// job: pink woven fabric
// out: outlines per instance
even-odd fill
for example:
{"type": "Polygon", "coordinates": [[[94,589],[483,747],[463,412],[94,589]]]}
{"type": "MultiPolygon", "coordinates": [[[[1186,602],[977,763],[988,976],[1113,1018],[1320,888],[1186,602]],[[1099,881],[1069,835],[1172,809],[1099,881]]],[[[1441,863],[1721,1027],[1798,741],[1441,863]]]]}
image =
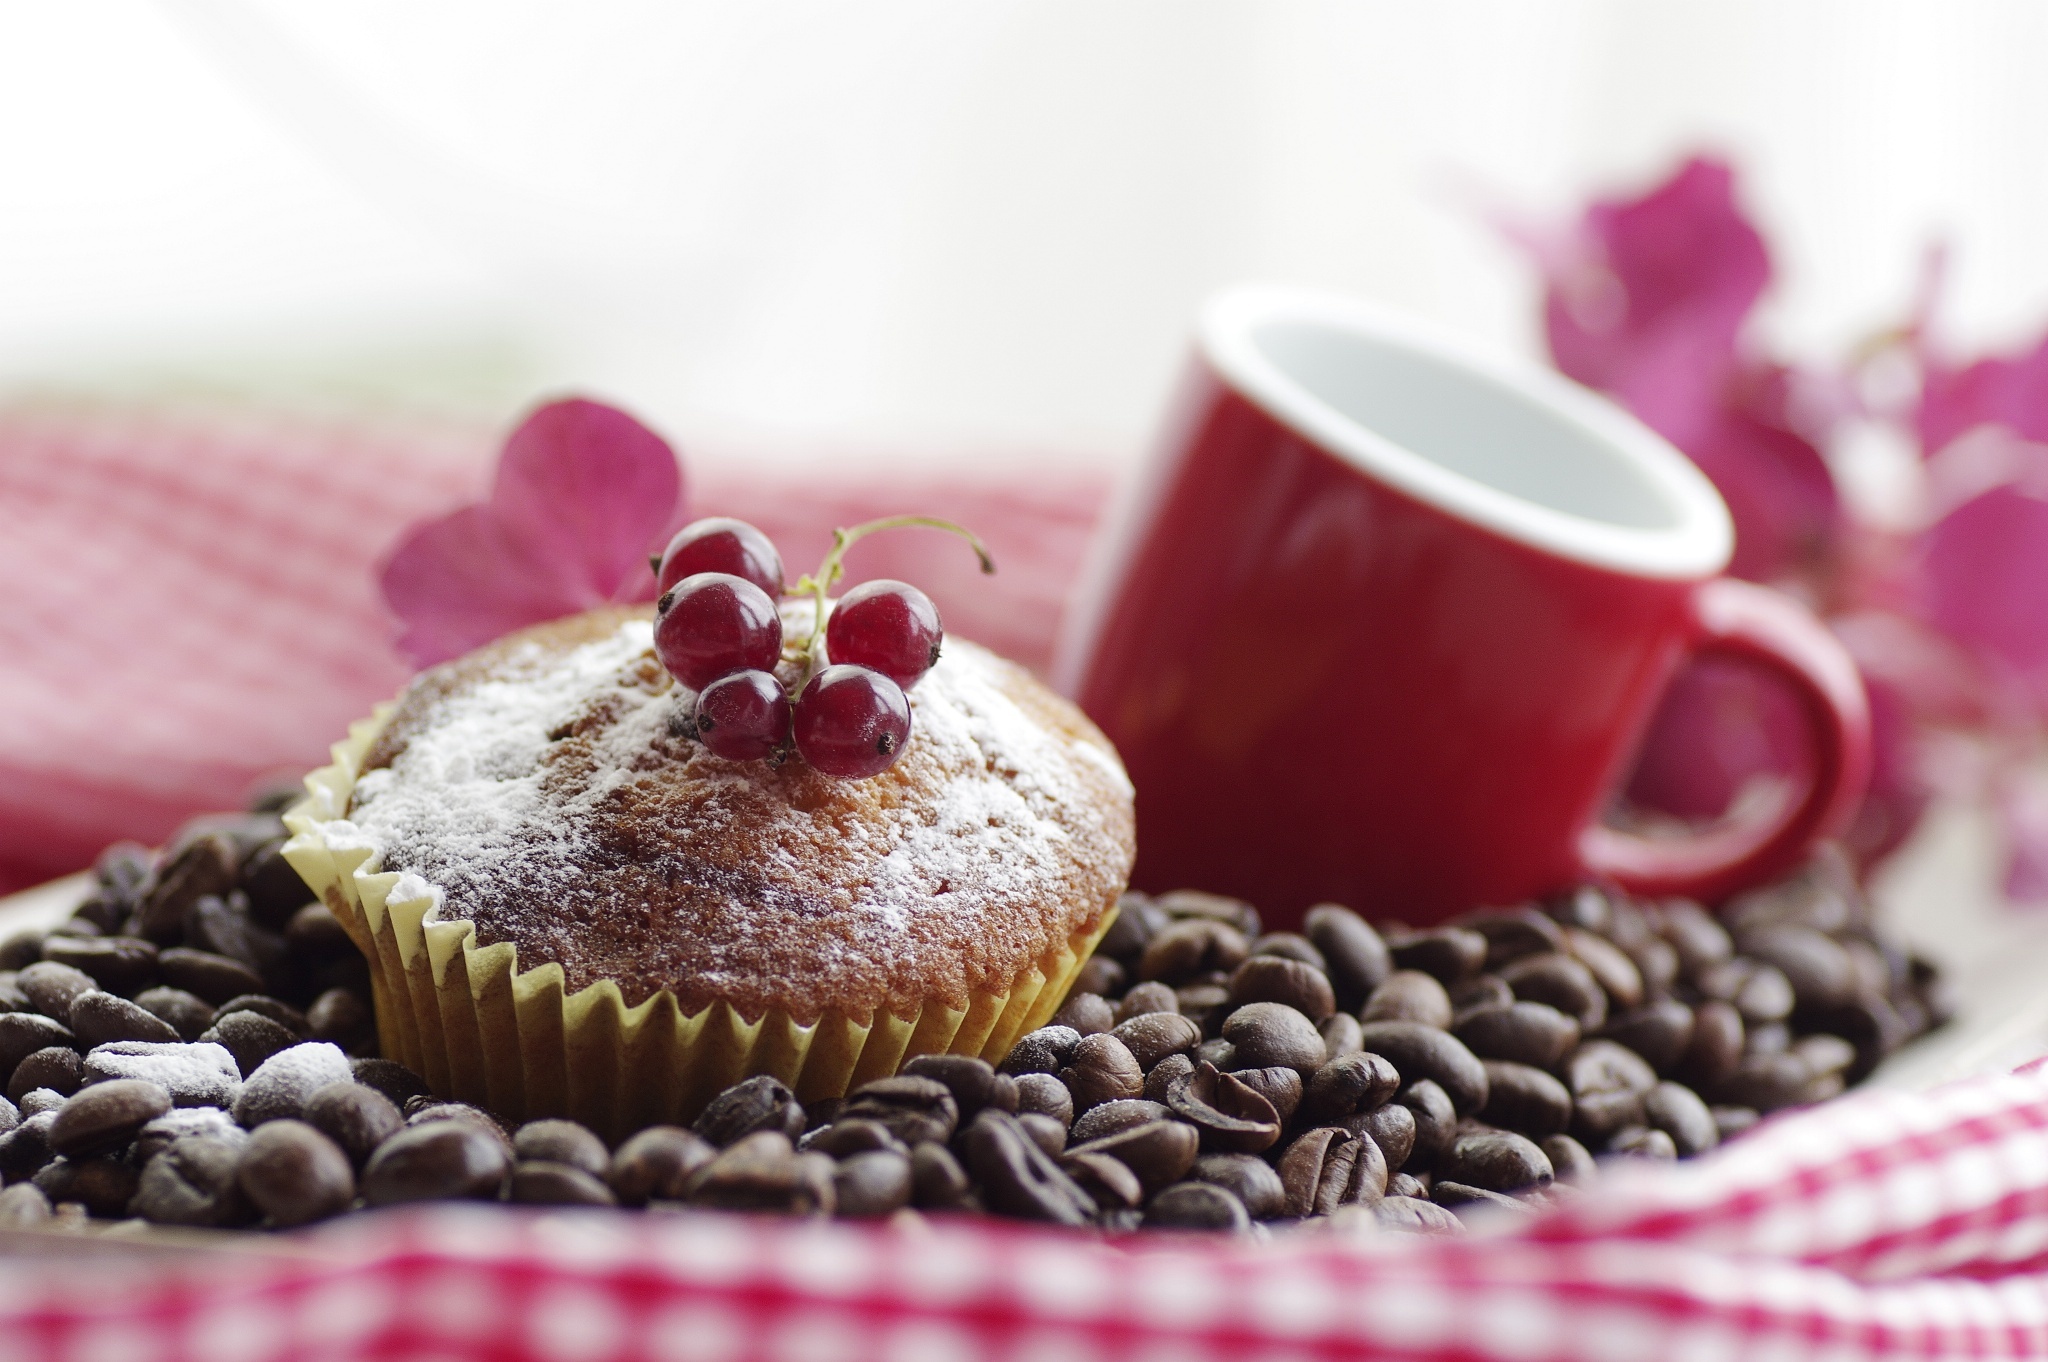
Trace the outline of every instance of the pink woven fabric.
{"type": "Polygon", "coordinates": [[[10,1358],[215,1362],[322,1358],[687,1359],[726,1362],[927,1362],[1392,1358],[1570,1362],[2041,1357],[2048,1354],[2048,1077],[2035,1073],[1978,1079],[1925,1094],[1866,1093],[1768,1123],[1729,1149],[1690,1164],[1646,1167],[1533,1224],[1459,1239],[1293,1234],[1263,1242],[1146,1235],[1120,1241],[974,1221],[869,1226],[728,1216],[446,1208],[363,1218],[297,1237],[306,1258],[188,1264],[22,1263],[0,1271],[0,1353],[10,1358]]]}
{"type": "MultiPolygon", "coordinates": [[[[374,564],[406,524],[478,497],[503,432],[412,424],[363,425],[199,411],[50,408],[0,411],[0,894],[83,866],[113,839],[159,840],[192,813],[238,806],[253,783],[296,776],[323,761],[329,744],[407,679],[374,579],[374,564]]],[[[980,578],[970,553],[946,536],[899,533],[862,544],[851,560],[851,577],[909,576],[935,596],[951,630],[1038,666],[1048,659],[1061,605],[1101,505],[1101,479],[1042,478],[1026,489],[995,481],[912,482],[846,472],[772,479],[686,453],[692,513],[747,516],[778,539],[793,574],[817,563],[835,525],[912,509],[952,517],[979,528],[1002,564],[996,578],[980,578]]]]}

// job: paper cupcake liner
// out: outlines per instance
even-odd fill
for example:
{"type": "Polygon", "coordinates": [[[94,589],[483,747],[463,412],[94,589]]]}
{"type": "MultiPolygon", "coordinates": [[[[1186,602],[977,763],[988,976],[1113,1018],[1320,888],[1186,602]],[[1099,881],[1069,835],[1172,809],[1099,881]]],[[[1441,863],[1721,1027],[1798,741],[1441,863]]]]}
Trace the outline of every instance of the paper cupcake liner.
{"type": "Polygon", "coordinates": [[[332,747],[333,762],[306,777],[308,797],[284,817],[292,834],[282,853],[341,922],[369,962],[382,1052],[420,1073],[437,1095],[476,1104],[511,1118],[569,1117],[614,1140],[653,1123],[688,1123],[720,1090],[748,1076],[770,1073],[808,1102],[842,1096],[852,1087],[891,1074],[917,1053],[957,1053],[1000,1061],[1017,1037],[1048,1022],[1116,911],[1025,968],[1002,993],[976,993],[964,1009],[931,1000],[907,1018],[884,1009],[865,1017],[829,1011],[806,1025],[778,1008],[751,1020],[723,1001],[687,1014],[667,989],[630,1008],[616,982],[601,981],[569,994],[561,966],[552,962],[521,970],[513,943],[479,946],[472,922],[439,918],[432,889],[421,877],[383,870],[374,846],[346,820],[350,798],[364,757],[392,711],[388,704],[351,727],[348,739],[332,747]]]}

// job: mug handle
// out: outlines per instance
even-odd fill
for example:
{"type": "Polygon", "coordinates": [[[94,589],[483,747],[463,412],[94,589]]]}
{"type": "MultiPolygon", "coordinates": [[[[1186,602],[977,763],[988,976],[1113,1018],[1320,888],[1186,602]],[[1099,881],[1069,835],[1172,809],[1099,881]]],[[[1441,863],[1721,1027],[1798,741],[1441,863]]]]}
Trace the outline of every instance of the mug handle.
{"type": "Polygon", "coordinates": [[[1804,793],[1778,792],[1773,808],[1689,836],[1649,838],[1594,823],[1580,837],[1579,852],[1585,872],[1645,896],[1680,895],[1713,902],[1792,867],[1816,839],[1838,831],[1853,816],[1866,789],[1873,755],[1868,702],[1856,665],[1841,645],[1812,613],[1784,594],[1737,579],[1721,578],[1702,583],[1692,597],[1695,649],[1753,661],[1782,676],[1799,696],[1813,743],[1813,778],[1804,793]]]}

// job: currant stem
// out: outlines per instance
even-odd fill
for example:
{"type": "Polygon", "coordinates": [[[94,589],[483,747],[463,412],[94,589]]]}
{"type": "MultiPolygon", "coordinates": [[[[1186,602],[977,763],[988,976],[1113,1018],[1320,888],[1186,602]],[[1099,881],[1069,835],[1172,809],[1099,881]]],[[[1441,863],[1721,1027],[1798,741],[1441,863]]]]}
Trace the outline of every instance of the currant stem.
{"type": "Polygon", "coordinates": [[[996,569],[992,557],[980,540],[972,531],[956,523],[933,517],[917,515],[898,515],[870,521],[848,528],[835,528],[833,546],[822,561],[816,574],[803,576],[791,590],[792,595],[812,594],[815,600],[815,614],[813,628],[803,650],[807,657],[814,658],[825,630],[827,598],[830,586],[844,574],[843,561],[846,552],[854,543],[870,534],[889,529],[919,527],[938,529],[958,536],[965,540],[977,555],[982,573],[993,574],[996,569]]]}

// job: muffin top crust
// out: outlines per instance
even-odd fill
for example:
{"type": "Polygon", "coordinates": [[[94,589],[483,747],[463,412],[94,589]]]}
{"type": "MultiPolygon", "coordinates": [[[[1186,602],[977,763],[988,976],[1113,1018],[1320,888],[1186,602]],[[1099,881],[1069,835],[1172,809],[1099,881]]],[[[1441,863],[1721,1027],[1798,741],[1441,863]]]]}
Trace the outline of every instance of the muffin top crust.
{"type": "MultiPolygon", "coordinates": [[[[1027,966],[1097,924],[1126,884],[1135,846],[1131,786],[1109,743],[1085,717],[1018,666],[955,638],[912,692],[913,735],[896,765],[869,780],[834,780],[793,758],[776,767],[718,759],[689,734],[689,692],[671,680],[652,651],[651,610],[603,609],[519,632],[415,679],[368,753],[347,816],[392,871],[419,875],[439,898],[436,917],[473,922],[479,946],[514,943],[520,970],[558,962],[571,992],[610,978],[632,1006],[666,988],[688,1013],[722,999],[751,1018],[778,1007],[807,1024],[828,1010],[863,1020],[881,1006],[908,1018],[928,999],[963,1008],[974,993],[1005,991],[1027,966]]],[[[807,604],[784,607],[789,637],[809,629],[807,604]]]]}

